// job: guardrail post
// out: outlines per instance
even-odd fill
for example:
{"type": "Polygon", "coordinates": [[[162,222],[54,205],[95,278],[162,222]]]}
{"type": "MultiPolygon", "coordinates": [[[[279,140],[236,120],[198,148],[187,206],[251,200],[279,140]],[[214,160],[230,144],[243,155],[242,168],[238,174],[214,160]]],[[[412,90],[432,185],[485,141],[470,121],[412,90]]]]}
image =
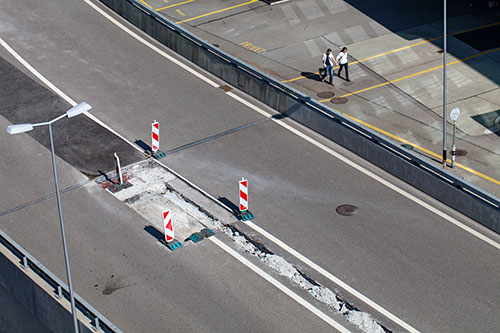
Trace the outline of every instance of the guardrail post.
{"type": "Polygon", "coordinates": [[[100,330],[100,326],[99,319],[97,316],[94,319],[94,321],[92,325],[93,329],[96,331],[100,330]]]}
{"type": "Polygon", "coordinates": [[[22,261],[21,265],[24,269],[28,268],[28,264],[27,257],[25,256],[22,257],[22,261]]]}

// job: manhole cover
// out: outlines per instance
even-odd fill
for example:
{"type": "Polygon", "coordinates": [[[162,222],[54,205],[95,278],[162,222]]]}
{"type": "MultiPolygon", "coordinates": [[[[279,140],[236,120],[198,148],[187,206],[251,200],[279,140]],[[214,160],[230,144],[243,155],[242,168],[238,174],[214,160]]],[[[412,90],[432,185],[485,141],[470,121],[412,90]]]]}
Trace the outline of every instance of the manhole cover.
{"type": "Polygon", "coordinates": [[[348,101],[349,100],[345,97],[338,97],[336,98],[332,98],[330,101],[331,103],[336,104],[346,104],[348,101]]]}
{"type": "Polygon", "coordinates": [[[469,153],[465,150],[461,149],[456,149],[455,154],[457,156],[465,156],[469,153]]]}
{"type": "Polygon", "coordinates": [[[330,98],[334,97],[335,94],[333,92],[329,91],[322,91],[324,92],[319,92],[317,95],[317,97],[322,98],[330,98]]]}
{"type": "Polygon", "coordinates": [[[346,205],[341,205],[336,208],[336,212],[341,215],[346,216],[350,216],[354,215],[358,212],[359,208],[353,205],[345,204],[346,205]]]}

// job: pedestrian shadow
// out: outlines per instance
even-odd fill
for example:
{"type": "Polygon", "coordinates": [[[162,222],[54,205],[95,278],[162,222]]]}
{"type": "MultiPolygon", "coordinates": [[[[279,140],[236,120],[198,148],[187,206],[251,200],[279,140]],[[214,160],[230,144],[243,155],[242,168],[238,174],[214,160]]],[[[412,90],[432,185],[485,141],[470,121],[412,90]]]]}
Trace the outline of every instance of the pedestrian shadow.
{"type": "Polygon", "coordinates": [[[301,72],[301,75],[306,78],[312,80],[319,82],[322,82],[322,79],[318,72],[314,73],[310,72],[301,72]]]}

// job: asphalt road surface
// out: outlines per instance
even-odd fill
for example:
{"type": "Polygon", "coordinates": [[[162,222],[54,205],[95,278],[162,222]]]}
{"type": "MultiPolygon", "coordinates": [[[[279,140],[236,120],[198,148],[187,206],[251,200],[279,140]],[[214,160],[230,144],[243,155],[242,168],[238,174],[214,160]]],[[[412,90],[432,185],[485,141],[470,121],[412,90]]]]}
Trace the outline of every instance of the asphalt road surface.
{"type": "MultiPolygon", "coordinates": [[[[169,155],[163,162],[213,195],[235,201],[235,183],[244,176],[250,183],[250,209],[256,216],[255,223],[418,330],[424,332],[493,332],[500,326],[499,237],[457,213],[427,197],[335,145],[287,120],[274,121],[237,100],[223,90],[209,85],[138,41],[109,21],[83,1],[53,1],[42,4],[36,1],[9,2],[0,0],[0,36],[45,77],[76,101],[86,101],[94,107],[91,113],[129,140],[149,142],[150,123],[155,119],[162,123],[162,150],[170,150],[260,120],[252,126],[169,155]],[[340,154],[391,184],[493,241],[488,243],[362,171],[334,156],[332,152],[340,154]],[[358,213],[348,217],[338,215],[334,209],[344,203],[358,206],[358,213]],[[322,148],[304,139],[304,135],[323,144],[322,148]],[[282,125],[299,130],[300,137],[282,125]]],[[[158,246],[136,221],[141,218],[91,183],[68,192],[63,197],[76,290],[119,327],[127,331],[189,330],[194,331],[327,331],[333,329],[209,242],[166,257],[165,250],[158,246]],[[102,286],[116,277],[124,287],[110,295],[102,295],[102,286]]],[[[52,192],[49,152],[39,144],[44,140],[23,135],[10,137],[4,131],[1,142],[2,158],[2,213],[52,192]]],[[[58,249],[58,227],[54,200],[46,200],[0,217],[0,227],[59,276],[64,276],[61,253],[58,249]]],[[[88,172],[76,162],[81,154],[107,159],[98,148],[107,143],[96,134],[91,143],[60,154],[61,188],[86,181],[78,171],[88,172]]],[[[259,234],[253,236],[273,251],[287,257],[312,278],[339,292],[360,309],[371,313],[390,329],[398,331],[402,328],[259,234]]],[[[0,55],[10,63],[32,77],[4,48],[0,55]]],[[[2,113],[1,127],[7,126],[11,116],[2,113]]],[[[132,160],[140,159],[137,153],[123,151],[132,160]]],[[[338,315],[329,314],[350,328],[338,315]]],[[[259,104],[244,96],[250,103],[259,104]]]]}

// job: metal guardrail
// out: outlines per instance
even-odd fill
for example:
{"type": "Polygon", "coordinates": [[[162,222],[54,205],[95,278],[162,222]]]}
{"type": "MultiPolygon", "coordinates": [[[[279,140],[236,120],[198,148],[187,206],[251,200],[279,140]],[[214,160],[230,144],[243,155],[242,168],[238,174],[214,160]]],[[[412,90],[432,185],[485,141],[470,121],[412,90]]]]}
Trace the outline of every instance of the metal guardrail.
{"type": "MultiPolygon", "coordinates": [[[[4,245],[10,252],[20,260],[21,265],[25,268],[29,268],[43,280],[52,287],[57,298],[61,298],[63,297],[70,302],[70,294],[69,296],[68,286],[18,244],[4,232],[0,229],[0,243],[4,245]]],[[[102,330],[103,332],[116,333],[120,333],[123,332],[76,293],[75,294],[75,307],[86,316],[90,321],[95,330],[102,330]]]]}
{"type": "Polygon", "coordinates": [[[325,136],[408,183],[495,231],[500,234],[500,199],[465,181],[424,159],[415,153],[378,134],[374,131],[348,118],[289,86],[234,57],[172,22],[160,14],[135,0],[99,0],[153,38],[202,68],[280,112],[325,136]]]}

